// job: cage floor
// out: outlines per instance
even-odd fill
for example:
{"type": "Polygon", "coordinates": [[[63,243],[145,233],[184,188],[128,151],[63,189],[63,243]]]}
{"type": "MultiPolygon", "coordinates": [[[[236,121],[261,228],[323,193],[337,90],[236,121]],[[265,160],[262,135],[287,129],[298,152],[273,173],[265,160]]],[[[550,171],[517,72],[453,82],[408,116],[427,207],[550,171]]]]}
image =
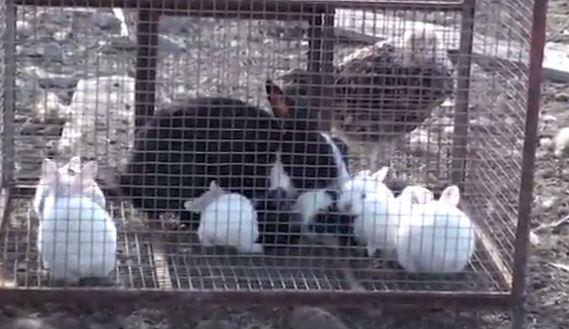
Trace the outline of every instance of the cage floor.
{"type": "MultiPolygon", "coordinates": [[[[134,216],[122,205],[112,211],[119,230],[118,260],[115,274],[110,283],[118,287],[139,289],[150,288],[194,290],[239,290],[243,291],[276,290],[347,291],[357,289],[371,291],[399,291],[499,292],[507,290],[495,265],[480,244],[466,272],[454,275],[413,275],[384,266],[377,267],[378,260],[354,256],[354,252],[313,245],[283,248],[265,255],[242,255],[226,252],[219,254],[219,248],[203,248],[196,244],[194,234],[186,231],[171,232],[168,238],[159,240],[149,230],[131,225],[134,216]]],[[[53,285],[46,270],[41,268],[36,246],[37,230],[37,221],[28,209],[28,202],[17,201],[1,236],[2,266],[4,280],[18,287],[44,287],[53,285]]]]}

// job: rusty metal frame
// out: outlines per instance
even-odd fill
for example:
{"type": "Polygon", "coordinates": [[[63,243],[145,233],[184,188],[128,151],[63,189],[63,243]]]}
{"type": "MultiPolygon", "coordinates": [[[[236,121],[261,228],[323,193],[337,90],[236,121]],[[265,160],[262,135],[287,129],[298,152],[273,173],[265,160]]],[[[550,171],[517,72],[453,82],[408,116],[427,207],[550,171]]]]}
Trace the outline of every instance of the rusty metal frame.
{"type": "Polygon", "coordinates": [[[529,251],[529,238],[533,197],[535,159],[535,155],[538,142],[538,136],[537,132],[539,115],[544,52],[546,37],[546,21],[548,0],[534,0],[531,38],[529,72],[527,108],[525,122],[525,138],[523,148],[522,170],[518,208],[518,223],[516,231],[512,288],[513,316],[512,325],[513,329],[523,329],[526,314],[525,309],[526,279],[529,251]]]}
{"type": "MultiPolygon", "coordinates": [[[[137,55],[136,86],[136,127],[143,125],[144,117],[152,114],[154,103],[157,45],[157,28],[160,15],[179,15],[253,19],[258,18],[308,20],[315,39],[324,35],[323,41],[311,40],[311,50],[309,56],[309,71],[320,74],[322,88],[316,95],[332,93],[327,75],[333,66],[333,36],[334,8],[368,9],[451,10],[461,11],[463,15],[461,34],[459,66],[459,80],[455,124],[459,128],[454,140],[453,155],[466,154],[466,124],[467,120],[469,76],[472,45],[475,0],[439,1],[403,1],[399,2],[362,0],[221,0],[217,1],[201,0],[148,0],[142,9],[137,0],[7,0],[6,60],[14,59],[15,5],[51,6],[120,7],[138,9],[137,39],[140,46],[137,55]],[[286,9],[285,15],[279,12],[286,9]]],[[[530,71],[522,177],[513,279],[511,292],[495,293],[384,292],[306,291],[280,291],[264,292],[230,291],[218,292],[153,289],[144,290],[82,289],[51,290],[41,289],[0,289],[0,302],[21,303],[31,303],[60,302],[62,293],[66,296],[65,303],[79,302],[83,304],[87,301],[93,304],[134,305],[141,301],[165,306],[193,302],[212,304],[240,304],[244,303],[289,305],[308,304],[326,304],[358,307],[363,303],[376,305],[403,304],[433,308],[452,306],[484,308],[489,307],[514,308],[514,329],[523,328],[525,281],[528,254],[527,250],[532,194],[540,89],[545,31],[545,18],[548,0],[535,0],[534,8],[530,71]]],[[[4,172],[0,200],[0,234],[9,213],[11,191],[9,187],[12,182],[4,172]]],[[[4,111],[13,115],[13,66],[7,65],[4,111]]],[[[453,166],[453,181],[460,182],[464,179],[464,162],[455,162],[453,166]]],[[[3,155],[8,159],[11,151],[4,146],[3,155]]],[[[4,170],[11,174],[14,170],[4,170]]]]}
{"type": "Polygon", "coordinates": [[[3,95],[2,114],[3,118],[2,122],[3,126],[2,155],[2,177],[0,177],[0,187],[5,188],[12,185],[14,168],[12,159],[14,158],[14,138],[15,134],[14,127],[15,84],[15,66],[7,63],[15,63],[16,7],[12,0],[5,0],[5,4],[6,16],[4,36],[2,41],[4,45],[4,62],[5,64],[3,82],[3,95]]]}
{"type": "Polygon", "coordinates": [[[476,0],[465,0],[461,19],[460,40],[457,67],[457,82],[454,121],[454,125],[451,172],[451,178],[453,183],[458,185],[464,191],[464,186],[466,166],[466,159],[468,143],[468,116],[470,85],[470,74],[471,68],[473,43],[476,0]]]}
{"type": "Polygon", "coordinates": [[[411,292],[407,293],[389,292],[357,292],[335,291],[326,292],[298,291],[278,291],[262,292],[234,291],[194,291],[151,289],[143,290],[84,289],[74,288],[68,288],[64,290],[44,289],[2,289],[0,293],[0,303],[21,304],[29,304],[62,303],[62,294],[66,295],[64,304],[75,303],[79,305],[102,306],[108,306],[110,300],[113,306],[119,305],[135,307],[141,304],[151,304],[155,307],[171,307],[175,305],[189,305],[196,302],[202,305],[241,305],[246,304],[290,306],[305,305],[324,305],[361,308],[361,305],[377,306],[404,305],[429,309],[438,309],[450,307],[464,308],[469,307],[480,309],[489,308],[493,309],[497,307],[506,309],[511,306],[510,293],[457,293],[411,292]]]}
{"type": "MultiPolygon", "coordinates": [[[[215,0],[149,0],[144,2],[146,8],[150,8],[177,11],[183,15],[187,15],[187,11],[198,11],[197,16],[202,11],[218,11],[219,13],[210,13],[219,17],[236,16],[240,14],[247,15],[255,11],[261,13],[271,12],[276,15],[283,9],[287,14],[315,12],[307,8],[322,8],[329,7],[359,9],[396,9],[419,10],[461,10],[465,0],[409,0],[405,1],[385,0],[215,0]]],[[[60,7],[116,7],[141,9],[139,0],[16,0],[15,5],[22,5],[60,7]]]]}

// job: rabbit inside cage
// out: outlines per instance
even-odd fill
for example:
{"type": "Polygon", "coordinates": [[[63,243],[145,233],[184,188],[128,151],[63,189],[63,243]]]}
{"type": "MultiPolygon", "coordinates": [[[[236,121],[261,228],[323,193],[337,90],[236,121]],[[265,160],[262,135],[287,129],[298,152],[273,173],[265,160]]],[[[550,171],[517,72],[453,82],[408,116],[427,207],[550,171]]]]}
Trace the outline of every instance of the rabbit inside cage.
{"type": "MultiPolygon", "coordinates": [[[[48,138],[35,136],[16,139],[16,172],[21,174],[38,161],[29,153],[32,140],[52,152],[57,161],[42,153],[39,179],[26,220],[15,224],[14,241],[4,253],[12,255],[9,271],[24,285],[46,285],[46,279],[74,286],[92,282],[138,287],[170,287],[194,289],[269,289],[322,290],[355,289],[431,289],[454,290],[477,289],[494,279],[485,268],[486,256],[478,246],[475,220],[460,204],[463,192],[446,177],[450,161],[450,115],[456,72],[446,56],[443,39],[436,31],[408,30],[390,40],[366,47],[339,47],[333,75],[333,129],[324,132],[313,114],[312,75],[300,65],[308,46],[305,24],[293,26],[265,21],[254,23],[234,20],[194,19],[167,25],[178,18],[164,16],[161,20],[157,91],[159,101],[154,114],[134,133],[134,82],[128,73],[131,60],[124,38],[113,37],[96,55],[73,58],[80,67],[97,67],[96,77],[75,81],[75,92],[47,97],[42,103],[42,123],[57,121],[50,112],[58,112],[65,123],[48,138]],[[165,268],[159,276],[156,254],[160,248],[165,268]],[[411,138],[426,149],[408,149],[405,140],[411,138]],[[157,234],[166,235],[158,248],[154,240],[157,234]],[[404,178],[392,184],[392,173],[404,178]],[[211,38],[204,37],[206,31],[215,31],[211,38]],[[395,151],[381,147],[388,143],[395,151]]],[[[68,16],[69,38],[83,38],[88,45],[76,51],[85,54],[97,42],[87,27],[95,14],[75,9],[68,16]]],[[[37,64],[37,56],[18,58],[18,65],[37,64]]],[[[19,13],[35,17],[39,8],[19,13]]],[[[50,13],[47,9],[42,15],[49,26],[50,13]]],[[[32,122],[22,124],[22,136],[32,122]]]]}

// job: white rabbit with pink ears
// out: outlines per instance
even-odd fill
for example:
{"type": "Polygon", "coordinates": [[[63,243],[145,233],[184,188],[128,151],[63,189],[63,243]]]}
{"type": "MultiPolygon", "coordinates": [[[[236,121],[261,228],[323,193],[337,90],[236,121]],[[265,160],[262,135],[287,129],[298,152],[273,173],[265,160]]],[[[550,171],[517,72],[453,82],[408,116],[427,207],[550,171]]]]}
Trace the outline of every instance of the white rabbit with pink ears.
{"type": "Polygon", "coordinates": [[[93,197],[85,195],[84,190],[92,187],[97,171],[97,164],[93,161],[86,164],[81,168],[81,173],[70,176],[59,169],[53,160],[45,159],[42,169],[42,181],[48,193],[42,203],[38,232],[38,248],[43,264],[49,271],[52,278],[58,281],[63,281],[68,284],[75,284],[84,278],[108,278],[109,274],[116,268],[117,230],[113,220],[101,205],[95,201],[93,197]]]}
{"type": "MultiPolygon", "coordinates": [[[[454,273],[462,271],[468,263],[475,250],[475,226],[469,217],[457,208],[460,198],[460,192],[457,186],[451,185],[444,190],[438,200],[432,200],[413,208],[412,216],[404,221],[400,226],[397,247],[397,258],[400,265],[407,271],[413,273],[454,273]]],[[[422,191],[414,191],[420,194],[422,191]]]]}

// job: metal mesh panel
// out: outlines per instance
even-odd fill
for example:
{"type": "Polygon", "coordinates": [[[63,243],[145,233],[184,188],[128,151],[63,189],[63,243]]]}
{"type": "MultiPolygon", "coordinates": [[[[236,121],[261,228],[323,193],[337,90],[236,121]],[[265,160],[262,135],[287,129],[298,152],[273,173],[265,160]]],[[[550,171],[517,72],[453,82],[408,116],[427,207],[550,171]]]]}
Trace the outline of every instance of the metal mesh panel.
{"type": "MultiPolygon", "coordinates": [[[[5,63],[5,59],[4,42],[2,42],[2,47],[0,47],[2,52],[2,56],[0,56],[0,75],[2,78],[0,81],[0,105],[0,123],[0,149],[4,151],[4,115],[5,111],[4,106],[4,95],[5,63]]],[[[0,4],[0,18],[2,21],[6,21],[6,6],[3,0],[0,4]]],[[[4,161],[0,161],[0,186],[4,185],[3,184],[4,176],[4,161]]],[[[3,24],[0,28],[0,36],[5,36],[5,27],[3,24]]],[[[1,39],[4,40],[4,38],[1,39]]]]}
{"type": "MultiPolygon", "coordinates": [[[[25,1],[17,13],[15,136],[13,208],[0,234],[4,278],[19,288],[51,287],[57,285],[43,261],[57,261],[57,254],[42,261],[38,247],[39,223],[48,224],[31,209],[44,158],[56,159],[58,168],[75,156],[98,163],[97,182],[105,192],[105,208],[110,220],[95,222],[106,230],[93,235],[116,236],[116,268],[106,283],[113,289],[173,289],[229,291],[244,290],[336,291],[509,293],[521,171],[521,155],[527,94],[530,4],[520,1],[478,1],[471,55],[464,52],[469,49],[468,1],[398,1],[397,9],[364,9],[367,2],[337,1],[333,3],[253,2],[249,6],[223,2],[162,4],[163,8],[111,9],[103,1],[92,7],[61,7],[64,1],[25,1]],[[398,195],[403,185],[422,184],[438,194],[462,176],[460,207],[476,225],[476,249],[464,269],[452,274],[412,273],[397,264],[397,251],[370,255],[361,239],[371,232],[354,233],[357,217],[340,206],[342,180],[366,168],[375,171],[389,164],[388,186],[398,195]],[[303,215],[313,200],[295,209],[301,193],[316,191],[331,202],[311,219],[319,226],[302,225],[303,215]],[[236,224],[205,222],[206,215],[216,214],[215,198],[226,200],[236,224]],[[219,246],[218,234],[232,237],[238,250],[219,246]],[[226,192],[236,193],[232,198],[217,189],[213,182],[226,192]],[[341,221],[341,229],[324,225],[341,221]]],[[[83,190],[83,197],[98,202],[92,190],[83,190]]],[[[43,196],[40,207],[47,207],[50,196],[43,196]]],[[[63,241],[72,237],[64,228],[63,241]]],[[[385,1],[374,4],[388,8],[385,1]]]]}

